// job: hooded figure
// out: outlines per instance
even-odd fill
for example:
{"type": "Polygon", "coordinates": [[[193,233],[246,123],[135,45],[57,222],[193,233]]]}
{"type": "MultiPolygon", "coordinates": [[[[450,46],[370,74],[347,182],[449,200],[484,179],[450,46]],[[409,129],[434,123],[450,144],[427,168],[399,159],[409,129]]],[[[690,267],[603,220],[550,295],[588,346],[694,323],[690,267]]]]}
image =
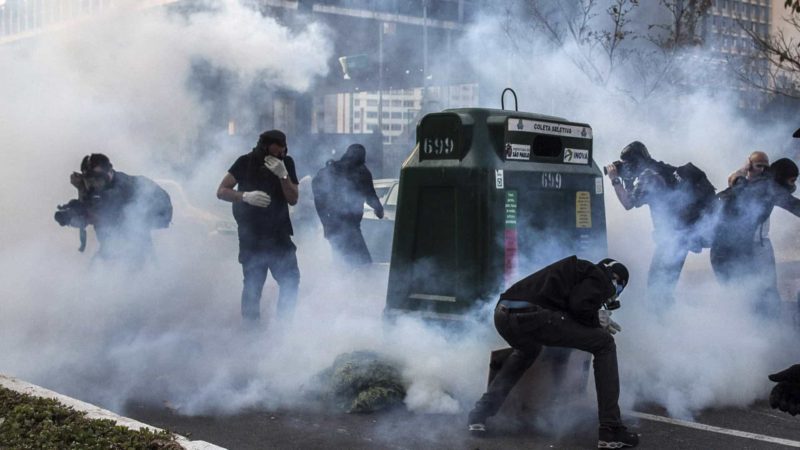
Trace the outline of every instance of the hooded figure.
{"type": "Polygon", "coordinates": [[[771,313],[777,306],[780,299],[777,290],[774,256],[768,241],[761,240],[755,241],[753,237],[760,226],[769,218],[775,205],[782,208],[800,218],[800,200],[792,196],[798,174],[798,166],[792,161],[784,157],[772,163],[764,176],[748,180],[741,180],[719,194],[720,215],[710,252],[712,266],[719,281],[723,283],[738,282],[744,279],[756,282],[759,302],[758,310],[763,313],[771,313]],[[754,257],[759,249],[768,245],[770,254],[768,259],[754,257]]]}
{"type": "Polygon", "coordinates": [[[365,202],[374,209],[377,218],[383,218],[383,207],[374,189],[372,174],[366,166],[366,150],[362,144],[352,144],[338,161],[331,160],[317,173],[312,182],[315,206],[323,227],[324,235],[329,241],[336,257],[351,265],[359,265],[368,264],[372,261],[362,235],[360,227],[365,202]]]}

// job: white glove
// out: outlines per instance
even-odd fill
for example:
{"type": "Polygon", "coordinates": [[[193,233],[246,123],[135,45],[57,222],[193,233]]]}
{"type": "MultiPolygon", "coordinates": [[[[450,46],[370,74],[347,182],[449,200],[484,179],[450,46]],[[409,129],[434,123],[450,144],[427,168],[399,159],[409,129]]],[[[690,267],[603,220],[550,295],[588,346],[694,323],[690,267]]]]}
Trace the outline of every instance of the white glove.
{"type": "Polygon", "coordinates": [[[244,202],[253,206],[264,208],[268,207],[271,202],[271,197],[263,191],[252,191],[248,192],[244,192],[242,198],[244,202]]]}
{"type": "Polygon", "coordinates": [[[598,310],[598,317],[600,326],[611,334],[615,334],[619,331],[621,331],[621,326],[610,318],[612,314],[611,311],[600,309],[602,310],[598,310]]]}
{"type": "Polygon", "coordinates": [[[280,179],[284,179],[288,176],[288,172],[283,161],[280,159],[269,154],[265,159],[264,165],[268,169],[280,179]]]}

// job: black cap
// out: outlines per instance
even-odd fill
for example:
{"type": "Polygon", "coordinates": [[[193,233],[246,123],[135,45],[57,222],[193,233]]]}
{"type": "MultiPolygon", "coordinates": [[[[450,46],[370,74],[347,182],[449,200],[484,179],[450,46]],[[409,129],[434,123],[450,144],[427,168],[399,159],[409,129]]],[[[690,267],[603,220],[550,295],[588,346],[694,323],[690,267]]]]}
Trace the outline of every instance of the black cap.
{"type": "Polygon", "coordinates": [[[629,273],[627,268],[621,263],[613,259],[609,258],[606,258],[597,263],[612,273],[618,276],[624,288],[628,283],[629,277],[629,273]]]}
{"type": "Polygon", "coordinates": [[[270,130],[260,134],[258,142],[257,147],[265,146],[266,147],[274,143],[284,147],[286,146],[286,135],[282,131],[278,130],[270,130]]]}
{"type": "Polygon", "coordinates": [[[796,138],[800,138],[800,128],[799,128],[793,133],[793,137],[796,138]]]}

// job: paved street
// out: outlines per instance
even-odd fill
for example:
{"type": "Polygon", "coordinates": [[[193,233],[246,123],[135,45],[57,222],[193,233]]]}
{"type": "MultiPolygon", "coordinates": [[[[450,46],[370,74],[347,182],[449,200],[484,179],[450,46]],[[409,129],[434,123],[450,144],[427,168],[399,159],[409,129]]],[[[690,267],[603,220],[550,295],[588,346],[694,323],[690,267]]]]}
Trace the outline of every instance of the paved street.
{"type": "MultiPolygon", "coordinates": [[[[138,420],[231,449],[448,449],[591,448],[596,445],[596,429],[589,419],[580,423],[575,428],[560,435],[530,428],[489,423],[496,430],[484,438],[472,438],[465,429],[465,417],[461,415],[419,415],[401,411],[371,415],[329,414],[306,411],[252,411],[225,417],[190,417],[178,415],[164,407],[130,404],[128,414],[138,420]]],[[[768,449],[800,447],[800,418],[771,410],[767,404],[759,403],[747,409],[725,409],[705,411],[696,420],[696,426],[706,429],[691,428],[682,424],[667,423],[658,409],[644,409],[654,418],[644,419],[627,414],[626,420],[641,437],[641,449],[768,449]]]]}

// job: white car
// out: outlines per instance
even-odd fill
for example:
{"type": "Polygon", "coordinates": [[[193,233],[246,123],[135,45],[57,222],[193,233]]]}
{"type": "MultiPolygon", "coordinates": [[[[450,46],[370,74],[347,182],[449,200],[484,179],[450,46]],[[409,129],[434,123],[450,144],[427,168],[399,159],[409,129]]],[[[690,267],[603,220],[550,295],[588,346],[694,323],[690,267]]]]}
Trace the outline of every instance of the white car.
{"type": "Polygon", "coordinates": [[[373,261],[377,263],[388,263],[391,259],[391,254],[399,185],[399,179],[375,179],[373,183],[377,194],[384,208],[384,219],[379,219],[372,208],[365,204],[363,218],[361,224],[362,233],[373,261]]]}

